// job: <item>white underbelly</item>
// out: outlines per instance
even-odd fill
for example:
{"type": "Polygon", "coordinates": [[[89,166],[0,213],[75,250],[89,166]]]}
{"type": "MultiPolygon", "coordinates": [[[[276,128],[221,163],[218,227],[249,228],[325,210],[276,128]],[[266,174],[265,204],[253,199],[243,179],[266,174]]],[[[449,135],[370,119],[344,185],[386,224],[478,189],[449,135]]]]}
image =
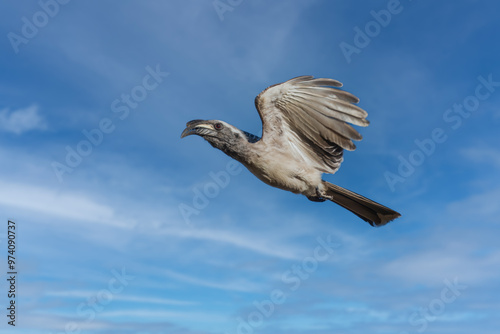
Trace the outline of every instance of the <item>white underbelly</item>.
{"type": "Polygon", "coordinates": [[[311,168],[308,170],[294,161],[289,161],[283,160],[278,157],[274,159],[266,159],[250,166],[246,167],[262,181],[271,186],[296,193],[308,195],[314,195],[317,187],[321,182],[321,173],[316,170],[311,168]]]}

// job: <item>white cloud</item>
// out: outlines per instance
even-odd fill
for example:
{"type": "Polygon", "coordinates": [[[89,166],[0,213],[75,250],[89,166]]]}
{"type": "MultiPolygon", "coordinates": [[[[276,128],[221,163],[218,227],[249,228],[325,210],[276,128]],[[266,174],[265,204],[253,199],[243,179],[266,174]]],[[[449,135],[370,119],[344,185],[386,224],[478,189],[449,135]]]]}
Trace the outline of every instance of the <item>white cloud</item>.
{"type": "Polygon", "coordinates": [[[499,187],[480,193],[474,194],[461,200],[450,203],[446,207],[448,215],[452,217],[457,221],[481,223],[496,223],[498,220],[498,216],[500,213],[500,209],[498,205],[498,200],[500,197],[500,189],[499,187]]]}
{"type": "Polygon", "coordinates": [[[112,318],[114,317],[119,318],[126,317],[132,319],[138,319],[142,320],[146,319],[160,319],[164,321],[174,321],[180,318],[186,319],[190,321],[194,319],[198,321],[211,322],[223,322],[227,321],[227,317],[214,312],[209,312],[205,311],[201,312],[181,311],[156,310],[146,309],[120,309],[122,310],[106,311],[102,312],[102,317],[107,318],[112,318]]]}
{"type": "Polygon", "coordinates": [[[247,231],[242,231],[232,232],[227,230],[215,229],[196,229],[169,227],[160,227],[162,228],[153,230],[153,233],[177,238],[196,239],[222,243],[231,245],[235,247],[252,251],[263,255],[292,260],[301,259],[302,250],[292,246],[283,243],[278,240],[263,237],[259,235],[254,235],[247,231]]]}
{"type": "Polygon", "coordinates": [[[114,214],[114,210],[108,206],[100,204],[85,196],[79,194],[67,192],[59,192],[46,188],[19,183],[7,182],[0,179],[0,189],[9,189],[0,193],[0,204],[56,216],[69,219],[82,220],[88,222],[94,222],[123,227],[130,227],[130,225],[117,219],[114,214]]]}
{"type": "Polygon", "coordinates": [[[499,268],[500,264],[500,252],[483,249],[484,254],[478,255],[480,253],[481,234],[475,236],[462,234],[461,236],[457,235],[452,235],[454,240],[440,240],[437,236],[432,243],[428,245],[430,249],[403,256],[383,266],[382,271],[384,274],[402,279],[406,282],[416,284],[441,285],[444,279],[450,280],[457,278],[460,283],[467,284],[483,284],[485,281],[496,280],[500,277],[500,271],[494,268],[499,268]]]}
{"type": "Polygon", "coordinates": [[[473,162],[480,163],[485,163],[493,165],[500,168],[500,151],[493,148],[478,148],[476,147],[474,148],[463,149],[462,153],[465,157],[473,162]]]}
{"type": "Polygon", "coordinates": [[[171,278],[185,283],[217,289],[224,290],[232,291],[251,292],[260,290],[262,287],[258,284],[252,282],[248,280],[242,279],[234,281],[216,282],[187,275],[185,274],[176,272],[165,268],[162,272],[164,275],[171,278]]]}
{"type": "MultiPolygon", "coordinates": [[[[112,300],[131,301],[137,303],[159,304],[170,305],[192,305],[199,304],[196,302],[188,301],[171,299],[155,297],[151,297],[128,295],[114,295],[112,300]]],[[[70,297],[82,299],[88,299],[94,297],[97,291],[91,290],[70,290],[68,291],[51,291],[45,292],[46,297],[47,296],[64,297],[68,298],[70,297]]]]}
{"type": "Polygon", "coordinates": [[[19,109],[12,111],[8,109],[0,110],[0,130],[7,132],[11,132],[17,134],[21,134],[28,131],[33,130],[43,130],[47,129],[47,125],[43,119],[39,114],[39,109],[37,105],[33,105],[23,109],[19,109]]]}

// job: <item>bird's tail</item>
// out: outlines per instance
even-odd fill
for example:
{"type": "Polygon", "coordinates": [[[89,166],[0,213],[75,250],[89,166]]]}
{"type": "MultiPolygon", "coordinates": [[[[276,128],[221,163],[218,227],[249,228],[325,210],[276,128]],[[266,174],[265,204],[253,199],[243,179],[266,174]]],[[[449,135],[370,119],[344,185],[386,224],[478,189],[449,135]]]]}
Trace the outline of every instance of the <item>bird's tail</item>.
{"type": "Polygon", "coordinates": [[[325,181],[323,181],[323,185],[325,186],[326,192],[323,197],[343,207],[352,212],[362,219],[374,226],[381,226],[401,216],[399,213],[371,200],[351,191],[325,181]]]}

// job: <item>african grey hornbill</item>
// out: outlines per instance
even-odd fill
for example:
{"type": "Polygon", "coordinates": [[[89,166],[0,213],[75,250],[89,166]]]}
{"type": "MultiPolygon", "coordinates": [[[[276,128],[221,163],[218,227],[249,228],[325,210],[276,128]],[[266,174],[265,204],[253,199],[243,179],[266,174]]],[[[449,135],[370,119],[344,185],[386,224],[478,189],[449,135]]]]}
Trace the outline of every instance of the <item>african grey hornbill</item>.
{"type": "Polygon", "coordinates": [[[261,138],[241,130],[225,122],[217,120],[194,120],[187,123],[187,127],[182,133],[181,138],[194,134],[201,136],[212,145],[243,164],[247,169],[264,182],[272,186],[298,194],[302,194],[312,201],[321,201],[330,200],[349,210],[373,226],[383,225],[400,216],[399,213],[351,191],[322,180],[322,173],[335,173],[343,160],[343,149],[352,151],[356,148],[352,140],[361,140],[362,136],[347,123],[365,127],[370,123],[366,120],[367,112],[355,105],[360,100],[350,93],[333,87],[342,87],[341,83],[333,79],[319,78],[315,79],[311,76],[300,76],[280,84],[270,86],[256,97],[255,104],[263,124],[263,134],[261,138]]]}

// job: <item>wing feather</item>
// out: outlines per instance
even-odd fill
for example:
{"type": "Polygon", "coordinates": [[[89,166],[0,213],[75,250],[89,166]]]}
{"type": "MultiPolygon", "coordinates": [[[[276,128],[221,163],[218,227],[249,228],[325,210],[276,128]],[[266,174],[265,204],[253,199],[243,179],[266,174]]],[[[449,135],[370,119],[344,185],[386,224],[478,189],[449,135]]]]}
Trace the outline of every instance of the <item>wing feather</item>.
{"type": "MultiPolygon", "coordinates": [[[[302,104],[303,108],[307,115],[302,117],[309,117],[315,120],[320,124],[316,124],[317,128],[316,129],[324,127],[332,132],[337,133],[341,135],[347,139],[351,138],[357,140],[361,140],[362,138],[360,134],[354,129],[343,121],[328,115],[322,112],[315,112],[324,106],[311,104],[306,101],[304,102],[297,101],[302,104]]],[[[344,117],[341,115],[342,119],[347,117],[344,117]]]]}
{"type": "Polygon", "coordinates": [[[300,110],[294,106],[290,106],[289,109],[299,114],[296,118],[301,122],[297,122],[291,129],[306,137],[321,147],[326,147],[330,146],[330,143],[341,143],[346,146],[353,145],[348,138],[337,132],[333,131],[326,127],[321,124],[318,120],[313,117],[308,117],[302,113],[300,113],[300,110]]]}
{"type": "MultiPolygon", "coordinates": [[[[345,126],[350,126],[344,122],[348,122],[355,125],[366,126],[370,123],[366,119],[359,117],[354,116],[350,114],[340,111],[338,107],[336,110],[334,105],[329,105],[317,103],[313,100],[302,97],[292,98],[302,104],[311,108],[315,110],[317,114],[320,114],[327,118],[336,119],[340,121],[343,121],[345,126]]],[[[360,141],[361,137],[358,139],[352,138],[360,141]]]]}
{"type": "Polygon", "coordinates": [[[320,168],[328,172],[334,172],[342,160],[342,149],[352,150],[356,148],[352,140],[361,140],[362,136],[348,123],[359,126],[366,126],[370,123],[366,120],[367,112],[354,104],[359,102],[358,98],[352,94],[334,87],[342,87],[341,83],[335,80],[326,78],[315,78],[311,76],[301,76],[276,85],[270,86],[256,97],[255,103],[263,124],[263,132],[262,141],[275,140],[284,134],[286,138],[296,150],[301,150],[301,155],[305,155],[317,162],[320,168]],[[286,132],[293,131],[294,135],[286,132]]]}
{"type": "Polygon", "coordinates": [[[305,95],[315,97],[326,98],[339,99],[352,103],[358,103],[359,99],[355,96],[345,91],[338,90],[332,94],[332,90],[330,89],[318,89],[318,87],[311,87],[311,89],[306,91],[301,92],[302,95],[305,95]]]}

